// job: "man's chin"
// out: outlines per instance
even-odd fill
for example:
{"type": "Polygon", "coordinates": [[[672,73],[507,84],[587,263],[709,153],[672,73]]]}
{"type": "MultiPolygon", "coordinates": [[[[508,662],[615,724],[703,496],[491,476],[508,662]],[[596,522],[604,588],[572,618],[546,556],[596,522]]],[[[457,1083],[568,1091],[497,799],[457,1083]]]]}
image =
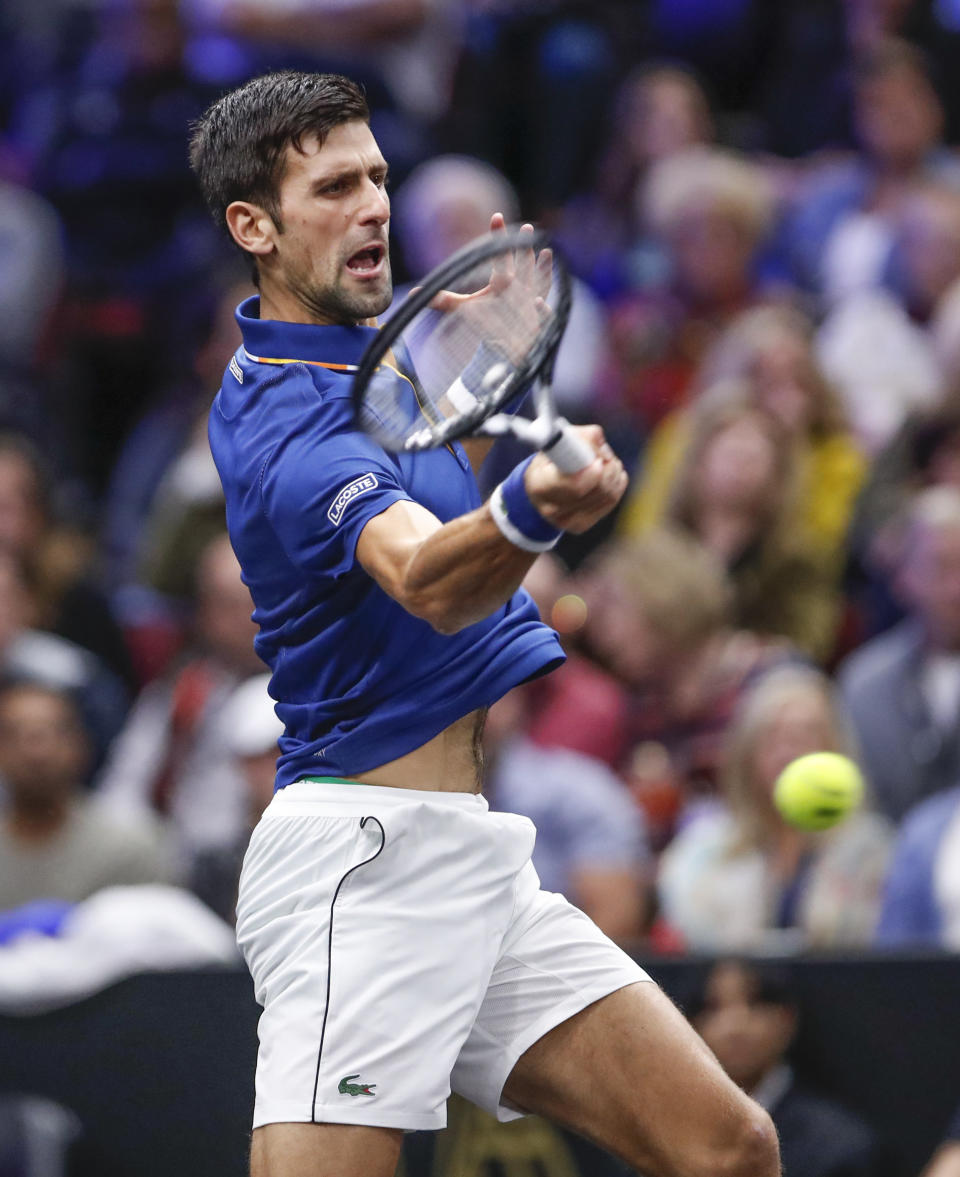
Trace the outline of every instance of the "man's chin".
{"type": "Polygon", "coordinates": [[[373,289],[353,292],[343,301],[350,306],[351,316],[358,322],[365,319],[374,318],[384,313],[392,302],[393,290],[391,278],[388,276],[373,289]]]}

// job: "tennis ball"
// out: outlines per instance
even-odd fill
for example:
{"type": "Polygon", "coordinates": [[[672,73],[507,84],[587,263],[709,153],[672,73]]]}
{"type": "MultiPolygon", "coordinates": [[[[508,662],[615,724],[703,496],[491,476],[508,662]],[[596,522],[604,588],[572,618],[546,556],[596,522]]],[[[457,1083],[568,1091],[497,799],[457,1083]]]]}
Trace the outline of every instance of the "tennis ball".
{"type": "Polygon", "coordinates": [[[799,757],[785,767],[776,780],[773,794],[775,805],[786,821],[803,830],[822,830],[837,824],[861,803],[864,792],[863,778],[857,765],[847,757],[831,752],[816,752],[799,757]]]}

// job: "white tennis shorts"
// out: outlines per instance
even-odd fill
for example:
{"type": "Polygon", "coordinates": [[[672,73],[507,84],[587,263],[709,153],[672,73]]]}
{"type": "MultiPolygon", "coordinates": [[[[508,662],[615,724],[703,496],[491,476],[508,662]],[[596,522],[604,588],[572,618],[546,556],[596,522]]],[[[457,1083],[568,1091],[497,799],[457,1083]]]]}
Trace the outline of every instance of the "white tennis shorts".
{"type": "Polygon", "coordinates": [[[301,781],[278,792],[252,835],[240,882],[237,933],[263,1012],[260,1020],[254,1127],[273,1122],[337,1122],[413,1130],[443,1128],[451,1089],[506,1121],[521,1114],[501,1103],[503,1086],[520,1055],[546,1032],[603,996],[649,976],[561,895],[541,891],[531,860],[535,828],[527,818],[490,811],[482,795],[301,781]]]}

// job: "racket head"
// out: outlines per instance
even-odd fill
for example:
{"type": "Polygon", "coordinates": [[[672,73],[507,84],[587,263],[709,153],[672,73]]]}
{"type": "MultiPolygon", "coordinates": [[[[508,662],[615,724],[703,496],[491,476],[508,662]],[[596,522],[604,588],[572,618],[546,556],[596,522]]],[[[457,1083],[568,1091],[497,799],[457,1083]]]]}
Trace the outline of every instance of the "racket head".
{"type": "Polygon", "coordinates": [[[353,381],[353,408],[358,425],[390,452],[410,452],[437,447],[472,433],[538,378],[547,382],[571,309],[571,281],[565,264],[542,231],[513,227],[487,234],[463,247],[428,275],[393,312],[363,356],[353,381]]]}

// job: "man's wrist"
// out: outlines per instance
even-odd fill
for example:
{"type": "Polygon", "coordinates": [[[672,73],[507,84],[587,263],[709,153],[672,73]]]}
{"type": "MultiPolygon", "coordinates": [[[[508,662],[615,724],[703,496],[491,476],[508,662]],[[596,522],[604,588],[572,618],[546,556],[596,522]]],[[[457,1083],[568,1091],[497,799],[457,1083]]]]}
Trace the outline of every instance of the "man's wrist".
{"type": "Polygon", "coordinates": [[[537,510],[527,493],[525,483],[525,474],[532,457],[518,465],[505,480],[494,489],[489,501],[489,508],[494,521],[501,532],[511,543],[525,551],[540,552],[552,549],[563,535],[563,531],[550,524],[537,510]]]}

